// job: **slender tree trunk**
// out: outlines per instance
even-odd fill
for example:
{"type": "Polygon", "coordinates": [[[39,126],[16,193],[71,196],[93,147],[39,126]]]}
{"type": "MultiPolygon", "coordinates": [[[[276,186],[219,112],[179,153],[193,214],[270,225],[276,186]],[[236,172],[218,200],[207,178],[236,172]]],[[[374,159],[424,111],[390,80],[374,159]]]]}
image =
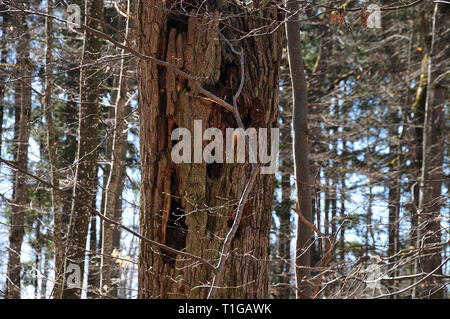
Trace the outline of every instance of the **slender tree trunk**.
{"type": "MultiPolygon", "coordinates": [[[[449,38],[448,34],[437,42],[436,36],[438,35],[436,29],[440,31],[440,23],[447,19],[443,12],[448,12],[448,8],[443,8],[436,2],[432,18],[431,43],[427,61],[427,93],[425,103],[425,114],[423,127],[422,166],[420,182],[419,203],[418,211],[419,221],[425,228],[421,235],[424,251],[421,260],[425,274],[436,270],[435,275],[442,275],[442,269],[440,268],[442,247],[440,244],[441,240],[440,212],[441,202],[441,188],[444,175],[442,166],[444,153],[443,147],[444,141],[444,115],[443,108],[447,89],[441,82],[435,82],[438,72],[447,58],[448,44],[445,40],[449,38]]],[[[425,283],[424,292],[426,298],[443,298],[445,289],[441,279],[431,276],[425,283]]]]}
{"type": "MultiPolygon", "coordinates": [[[[52,19],[46,17],[46,51],[45,82],[44,115],[46,123],[47,133],[47,147],[50,166],[50,180],[53,185],[59,188],[60,182],[57,154],[56,149],[56,139],[52,114],[53,70],[53,56],[52,52],[53,48],[53,26],[52,19]]],[[[60,206],[61,199],[59,198],[58,193],[51,189],[51,197],[53,213],[53,238],[55,250],[55,284],[53,288],[53,292],[54,296],[60,296],[61,292],[61,284],[63,265],[62,226],[60,206]]],[[[47,10],[49,15],[53,15],[53,0],[47,0],[47,10]]]]}
{"type": "MultiPolygon", "coordinates": [[[[409,208],[411,216],[410,243],[409,243],[410,247],[419,248],[420,246],[420,238],[421,230],[419,227],[419,216],[418,211],[419,203],[420,177],[420,173],[422,166],[422,162],[423,156],[422,152],[423,136],[423,129],[425,104],[425,100],[427,89],[427,72],[426,68],[427,60],[427,55],[425,55],[422,61],[420,79],[417,87],[415,101],[412,106],[412,110],[414,114],[413,124],[416,125],[415,130],[415,143],[411,147],[414,161],[412,167],[411,179],[414,181],[411,186],[411,195],[412,199],[409,208]]],[[[416,273],[420,272],[419,265],[419,260],[416,258],[413,263],[411,272],[416,273]]],[[[417,287],[414,287],[412,291],[412,297],[417,298],[417,287]]],[[[411,284],[414,284],[417,279],[413,278],[411,284]]]]}
{"type": "Polygon", "coordinates": [[[47,286],[48,282],[50,282],[49,278],[50,270],[50,264],[49,266],[50,259],[47,251],[45,251],[44,254],[44,260],[43,265],[44,263],[43,274],[41,283],[40,298],[42,299],[46,299],[47,297],[47,286]]]}
{"type": "MultiPolygon", "coordinates": [[[[34,266],[34,276],[33,280],[34,290],[34,299],[38,299],[39,291],[39,281],[41,265],[41,261],[40,259],[42,252],[42,247],[39,243],[41,242],[41,225],[40,221],[37,217],[36,220],[36,226],[34,227],[35,231],[35,240],[33,244],[32,244],[34,251],[35,255],[34,266]]],[[[41,204],[41,200],[38,200],[38,205],[41,204]]],[[[40,197],[42,194],[37,195],[40,197]]],[[[31,223],[32,226],[35,223],[31,223]]]]}
{"type": "MultiPolygon", "coordinates": [[[[118,192],[122,189],[123,181],[123,171],[125,167],[124,158],[124,152],[126,144],[126,122],[125,118],[127,114],[125,114],[126,109],[127,95],[126,63],[122,58],[119,72],[118,81],[118,90],[115,104],[114,127],[111,156],[110,169],[108,180],[105,191],[105,202],[104,215],[108,218],[115,220],[116,216],[117,201],[122,200],[122,194],[118,192]]],[[[106,295],[112,290],[111,281],[113,267],[114,265],[111,256],[113,249],[113,228],[107,222],[103,222],[102,240],[101,271],[101,288],[107,287],[106,295]]],[[[128,23],[127,21],[125,34],[128,35],[128,23]]],[[[122,49],[122,55],[126,52],[122,49]]]]}
{"type": "Polygon", "coordinates": [[[373,227],[374,226],[373,219],[373,198],[374,200],[373,191],[373,177],[369,175],[371,174],[369,171],[368,197],[367,208],[367,215],[366,236],[365,240],[366,248],[366,255],[370,255],[369,254],[374,252],[375,242],[375,237],[373,227]]]}
{"type": "MultiPolygon", "coordinates": [[[[124,187],[125,181],[125,171],[126,169],[124,165],[119,177],[117,192],[121,196],[117,196],[115,205],[114,220],[121,222],[123,209],[122,204],[123,200],[122,195],[124,187]]],[[[121,268],[116,262],[112,267],[111,276],[112,286],[111,297],[115,298],[119,298],[119,289],[122,283],[121,280],[121,268]]],[[[113,228],[112,237],[112,249],[119,251],[121,250],[121,230],[117,228],[113,228]]],[[[124,141],[125,146],[123,149],[122,160],[125,164],[126,156],[126,144],[127,146],[126,135],[124,141]]],[[[132,109],[126,107],[125,113],[129,113],[132,109]]]]}
{"type": "MultiPolygon", "coordinates": [[[[280,97],[280,103],[283,109],[280,114],[281,121],[282,121],[280,130],[281,134],[280,139],[280,156],[281,164],[279,169],[281,174],[281,205],[277,213],[279,218],[278,241],[278,251],[279,263],[275,280],[278,283],[283,283],[287,285],[291,284],[291,252],[290,254],[292,236],[291,211],[292,206],[291,197],[291,175],[293,175],[292,148],[292,111],[290,87],[289,68],[287,59],[283,61],[283,67],[282,76],[284,85],[280,97]]],[[[290,297],[292,289],[286,286],[281,286],[277,295],[278,298],[287,299],[290,297]]]]}
{"type": "Polygon", "coordinates": [[[330,229],[330,221],[331,199],[330,184],[329,171],[330,171],[328,167],[324,169],[325,181],[325,195],[324,202],[325,200],[324,207],[324,234],[327,235],[331,234],[330,229]]]}
{"type": "Polygon", "coordinates": [[[374,175],[372,169],[373,165],[372,160],[372,152],[370,140],[370,134],[369,130],[370,126],[370,122],[369,118],[366,118],[366,142],[365,161],[369,167],[367,172],[368,184],[368,195],[366,221],[365,241],[366,249],[366,256],[374,252],[375,244],[376,246],[375,239],[373,218],[373,205],[374,197],[373,193],[374,175]]]}
{"type": "MultiPolygon", "coordinates": [[[[398,132],[399,118],[395,111],[390,111],[394,113],[391,116],[390,126],[388,130],[389,134],[390,161],[389,166],[390,171],[387,182],[388,190],[388,256],[392,257],[396,255],[400,248],[399,246],[400,212],[400,198],[401,176],[400,167],[399,165],[400,161],[399,146],[397,140],[399,139],[398,132]]],[[[397,281],[393,281],[392,284],[395,291],[398,285],[397,281]]],[[[392,276],[398,276],[398,272],[396,269],[392,272],[392,276]]],[[[390,262],[395,263],[398,258],[391,258],[390,262]]],[[[394,299],[398,297],[393,296],[394,299]]]]}
{"type": "MultiPolygon", "coordinates": [[[[7,56],[8,52],[7,47],[8,40],[7,36],[8,32],[8,25],[10,25],[9,16],[7,12],[3,11],[5,7],[1,6],[0,7],[3,24],[2,25],[2,36],[0,44],[1,51],[0,52],[1,57],[0,62],[2,66],[6,65],[7,61],[7,56]]],[[[5,98],[6,88],[6,82],[7,76],[5,72],[0,72],[0,157],[2,153],[3,137],[3,119],[4,109],[6,102],[5,98]]]]}
{"type": "MultiPolygon", "coordinates": [[[[67,70],[65,78],[65,85],[67,97],[67,101],[62,109],[62,111],[59,115],[65,124],[66,129],[61,139],[58,150],[60,170],[60,182],[64,180],[65,184],[61,183],[61,188],[68,193],[72,193],[75,181],[76,162],[75,162],[78,145],[77,141],[79,124],[78,121],[79,110],[78,103],[78,98],[80,90],[80,73],[79,68],[82,58],[79,53],[81,40],[76,39],[78,35],[66,28],[67,46],[72,51],[65,51],[61,52],[64,60],[68,61],[67,70]]],[[[61,238],[63,246],[62,261],[62,268],[60,271],[60,289],[57,290],[53,289],[52,294],[53,298],[58,299],[62,297],[65,263],[68,251],[69,229],[72,205],[70,200],[63,200],[60,202],[61,218],[61,238]]],[[[72,2],[81,6],[83,0],[76,0],[72,2]]]]}
{"type": "MultiPolygon", "coordinates": [[[[299,14],[300,6],[298,1],[288,0],[287,5],[288,13],[289,17],[286,23],[286,28],[288,44],[288,52],[293,92],[293,141],[294,161],[297,195],[300,211],[307,220],[312,222],[313,218],[312,213],[311,188],[310,183],[309,152],[307,110],[307,88],[301,49],[299,14]]],[[[312,229],[299,220],[297,227],[296,270],[296,278],[299,291],[297,291],[297,298],[312,298],[312,286],[310,282],[311,252],[311,246],[313,238],[312,229]]]]}
{"type": "MultiPolygon", "coordinates": [[[[19,67],[19,75],[23,81],[17,81],[16,90],[16,111],[20,106],[20,115],[16,124],[18,128],[18,144],[14,149],[17,153],[16,157],[17,161],[16,165],[26,172],[28,165],[28,150],[30,131],[31,101],[31,71],[30,48],[30,36],[24,14],[18,12],[16,23],[20,36],[18,42],[17,63],[19,67]]],[[[27,202],[27,181],[25,176],[18,172],[15,174],[14,189],[14,193],[11,217],[11,229],[9,238],[8,263],[6,285],[6,297],[14,299],[20,298],[21,288],[20,278],[21,268],[21,250],[24,234],[24,230],[25,214],[27,202]]]]}
{"type": "MultiPolygon", "coordinates": [[[[401,180],[402,173],[401,168],[402,163],[401,158],[401,139],[403,135],[399,135],[399,130],[401,117],[398,114],[397,100],[394,98],[389,102],[388,109],[388,142],[390,153],[388,157],[389,174],[387,178],[386,186],[388,191],[388,199],[387,203],[388,209],[388,248],[387,255],[391,257],[390,261],[394,264],[397,262],[398,258],[392,258],[399,250],[400,208],[401,180]]],[[[398,54],[396,54],[399,50],[397,38],[398,30],[395,25],[395,19],[388,19],[382,24],[383,32],[383,40],[385,44],[386,57],[385,72],[389,74],[390,84],[401,87],[404,86],[405,80],[402,71],[403,64],[398,54]]],[[[392,289],[397,290],[398,281],[392,281],[392,289]]],[[[395,267],[391,275],[395,277],[400,273],[395,267]]],[[[390,1],[383,1],[382,4],[387,5],[390,1]]],[[[409,75],[409,62],[408,60],[407,71],[409,75]]],[[[397,295],[392,295],[393,299],[397,298],[397,295]]],[[[403,125],[403,132],[405,128],[403,125]]]]}
{"type": "MultiPolygon", "coordinates": [[[[332,147],[332,160],[331,183],[331,236],[333,237],[337,236],[337,202],[338,176],[340,167],[338,154],[337,149],[339,135],[338,129],[338,125],[334,125],[331,127],[332,133],[330,135],[332,147]]],[[[333,112],[336,119],[339,124],[340,118],[339,106],[336,102],[333,107],[333,112]]],[[[333,258],[335,257],[333,253],[333,258]]]]}
{"type": "MultiPolygon", "coordinates": [[[[99,109],[98,104],[100,79],[97,61],[101,54],[102,39],[89,32],[85,32],[84,37],[83,55],[80,80],[80,105],[79,120],[78,149],[74,190],[74,197],[82,199],[89,203],[94,203],[97,181],[97,152],[99,133],[98,129],[99,115],[99,109]]],[[[73,202],[69,231],[69,250],[65,262],[65,280],[62,298],[80,298],[83,280],[86,243],[91,213],[89,209],[73,202]],[[67,280],[68,276],[67,271],[68,267],[79,273],[79,282],[69,286],[67,280]]],[[[99,20],[103,20],[103,0],[85,0],[85,10],[87,15],[99,20]]],[[[101,24],[91,19],[86,19],[86,24],[95,29],[102,29],[101,24]]]]}
{"type": "MultiPolygon", "coordinates": [[[[176,164],[171,160],[171,135],[173,128],[182,127],[194,132],[192,120],[202,120],[202,128],[217,127],[224,133],[227,127],[236,128],[237,124],[232,114],[221,107],[200,97],[198,91],[194,86],[171,71],[146,61],[138,60],[140,116],[140,153],[142,162],[140,227],[143,235],[154,240],[213,261],[217,259],[225,236],[234,220],[232,203],[239,199],[250,175],[250,165],[210,163],[176,164]]],[[[234,12],[236,16],[227,20],[227,27],[222,31],[235,47],[242,47],[245,60],[245,84],[237,102],[242,119],[247,127],[272,127],[277,125],[279,67],[281,62],[281,31],[267,27],[264,21],[281,18],[281,14],[273,7],[261,12],[265,19],[257,19],[250,16],[241,17],[244,8],[236,4],[208,0],[202,7],[207,13],[187,15],[177,14],[165,11],[172,4],[159,0],[155,0],[140,4],[138,19],[139,26],[138,39],[140,52],[174,64],[197,79],[204,86],[220,97],[228,99],[236,92],[240,76],[238,57],[233,53],[225,42],[219,40],[218,12],[234,12]],[[256,37],[248,37],[238,42],[232,40],[241,36],[236,29],[248,32],[261,26],[267,32],[256,37]]],[[[220,298],[262,298],[268,295],[269,236],[274,185],[274,176],[259,174],[256,179],[237,233],[231,244],[232,257],[227,259],[221,286],[231,289],[218,289],[216,296],[220,298]]],[[[145,242],[141,242],[139,261],[139,298],[205,298],[209,291],[208,285],[214,277],[213,272],[202,265],[195,265],[181,257],[155,250],[145,242]]]]}
{"type": "Polygon", "coordinates": [[[87,254],[88,258],[88,262],[87,291],[87,298],[90,299],[99,298],[100,281],[100,277],[99,273],[100,269],[100,258],[101,258],[98,254],[99,252],[97,242],[97,217],[92,215],[90,216],[89,237],[89,251],[87,254]]]}
{"type": "Polygon", "coordinates": [[[331,235],[332,237],[336,236],[337,226],[337,176],[339,168],[338,167],[338,160],[336,152],[335,155],[335,159],[333,165],[333,175],[331,179],[332,184],[331,187],[331,235]]]}
{"type": "Polygon", "coordinates": [[[391,172],[388,179],[388,208],[389,212],[388,243],[388,255],[391,256],[398,252],[399,222],[400,188],[400,178],[398,170],[399,154],[398,146],[396,141],[398,137],[398,129],[399,119],[397,115],[393,114],[390,122],[391,128],[389,129],[390,143],[390,152],[391,154],[389,167],[391,172]]]}
{"type": "MultiPolygon", "coordinates": [[[[77,142],[78,114],[77,99],[78,94],[74,93],[79,89],[79,71],[75,63],[70,63],[68,68],[72,68],[67,73],[68,100],[64,108],[64,115],[63,119],[67,125],[68,128],[62,141],[60,150],[61,152],[61,174],[60,178],[70,182],[63,186],[64,192],[72,193],[75,180],[75,163],[77,147],[78,143],[77,142]]],[[[66,200],[60,203],[62,211],[61,225],[62,233],[62,239],[64,246],[66,246],[68,233],[68,229],[71,213],[71,201],[66,200]]],[[[70,58],[74,58],[71,55],[70,58]]]]}
{"type": "MultiPolygon", "coordinates": [[[[279,220],[280,224],[279,231],[279,252],[280,262],[279,273],[281,277],[279,281],[286,284],[290,284],[291,272],[290,274],[291,255],[290,251],[292,235],[291,234],[291,195],[291,189],[290,180],[291,174],[286,172],[282,175],[281,188],[282,199],[281,202],[281,210],[279,213],[279,220]]],[[[290,289],[283,287],[280,291],[279,298],[288,299],[290,295],[290,289]]],[[[281,167],[287,168],[292,166],[290,160],[283,160],[281,167]]],[[[291,137],[291,130],[289,124],[289,134],[291,137]]]]}
{"type": "MultiPolygon", "coordinates": [[[[411,201],[409,208],[411,215],[410,246],[416,248],[420,248],[420,235],[422,231],[419,227],[419,213],[418,215],[420,184],[420,173],[422,168],[423,152],[422,146],[423,144],[423,128],[425,109],[425,102],[427,93],[427,54],[425,54],[421,63],[421,72],[416,91],[415,101],[412,106],[412,110],[414,113],[413,123],[415,126],[415,143],[411,147],[414,161],[412,168],[411,179],[414,181],[411,186],[411,201]]],[[[420,272],[419,267],[419,260],[416,258],[413,263],[412,272],[416,273],[420,272]]],[[[413,298],[417,297],[417,287],[414,287],[412,291],[412,296],[413,298]]],[[[411,284],[414,284],[417,279],[413,278],[411,284]]],[[[427,42],[423,43],[425,48],[427,48],[427,42]]],[[[422,35],[427,31],[421,30],[422,35]]]]}
{"type": "MultiPolygon", "coordinates": [[[[340,262],[345,262],[345,234],[346,224],[344,223],[346,215],[346,185],[345,181],[346,179],[346,175],[344,171],[341,175],[340,201],[341,206],[340,207],[340,223],[341,221],[340,229],[339,244],[338,242],[339,252],[339,256],[340,262]]],[[[345,166],[341,169],[345,170],[345,166]]],[[[344,150],[345,148],[345,141],[344,143],[344,150]]]]}
{"type": "MultiPolygon", "coordinates": [[[[332,56],[333,46],[332,34],[334,29],[329,23],[329,14],[325,12],[325,15],[317,16],[314,10],[306,10],[306,14],[310,22],[314,25],[315,33],[320,40],[319,52],[312,70],[311,78],[307,84],[308,92],[308,101],[311,106],[308,111],[308,125],[310,149],[309,151],[310,177],[310,183],[314,185],[312,199],[312,211],[313,219],[317,228],[321,229],[320,193],[321,180],[320,175],[320,161],[316,161],[315,157],[326,152],[324,145],[326,145],[322,133],[322,108],[317,106],[324,103],[324,84],[329,73],[330,60],[332,56]]],[[[318,239],[312,248],[311,255],[311,265],[315,265],[321,262],[323,256],[323,252],[327,251],[327,245],[326,240],[318,239]]],[[[330,225],[328,218],[327,225],[330,225]]],[[[326,11],[326,8],[322,8],[326,11]]]]}

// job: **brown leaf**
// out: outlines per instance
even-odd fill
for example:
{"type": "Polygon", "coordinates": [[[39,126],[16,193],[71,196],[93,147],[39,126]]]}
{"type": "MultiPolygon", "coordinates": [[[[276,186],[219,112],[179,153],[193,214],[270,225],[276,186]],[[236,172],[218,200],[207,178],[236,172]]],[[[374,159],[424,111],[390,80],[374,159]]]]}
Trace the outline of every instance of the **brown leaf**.
{"type": "Polygon", "coordinates": [[[363,8],[360,12],[360,26],[364,29],[368,28],[367,27],[367,22],[369,14],[367,12],[365,8],[363,8]]]}
{"type": "Polygon", "coordinates": [[[344,24],[345,20],[345,17],[346,13],[345,9],[341,11],[338,15],[339,27],[340,27],[344,24]]]}
{"type": "Polygon", "coordinates": [[[331,11],[330,19],[330,23],[332,24],[336,24],[337,22],[337,13],[338,12],[334,11],[332,13],[331,11]]]}

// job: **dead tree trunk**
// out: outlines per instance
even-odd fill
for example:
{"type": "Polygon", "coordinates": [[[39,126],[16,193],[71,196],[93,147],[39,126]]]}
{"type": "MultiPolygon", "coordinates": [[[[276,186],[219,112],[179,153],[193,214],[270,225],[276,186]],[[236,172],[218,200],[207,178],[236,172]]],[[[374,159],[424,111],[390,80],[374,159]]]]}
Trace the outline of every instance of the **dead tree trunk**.
{"type": "MultiPolygon", "coordinates": [[[[219,128],[225,136],[225,129],[238,127],[233,114],[210,100],[201,97],[196,87],[166,68],[142,60],[138,62],[140,111],[141,197],[140,226],[142,235],[172,247],[184,250],[215,263],[222,248],[223,240],[233,222],[233,212],[250,175],[251,165],[210,163],[176,164],[171,160],[171,134],[174,129],[183,127],[194,133],[193,120],[200,120],[204,129],[211,127],[219,128]]],[[[177,7],[171,2],[154,0],[140,5],[138,17],[139,28],[137,39],[140,52],[171,63],[197,79],[199,83],[221,98],[230,101],[238,86],[240,76],[239,59],[224,41],[219,40],[219,27],[236,48],[242,47],[245,59],[245,83],[237,103],[245,127],[265,128],[277,126],[279,66],[281,62],[281,31],[267,24],[267,20],[280,19],[281,15],[276,8],[268,8],[262,13],[264,20],[244,14],[247,8],[236,4],[208,1],[200,8],[186,8],[190,14],[175,14],[177,7]],[[243,36],[237,29],[245,33],[260,27],[264,34],[255,37],[251,36],[237,42],[231,40],[243,36]],[[219,25],[219,12],[236,13],[235,17],[226,20],[226,24],[219,25]]],[[[240,226],[231,246],[232,254],[227,260],[221,286],[229,289],[218,289],[216,296],[224,298],[262,298],[268,295],[269,236],[274,182],[274,176],[258,174],[246,205],[240,226]]],[[[179,256],[153,248],[141,241],[139,261],[139,298],[206,298],[214,274],[210,269],[179,256]]]]}

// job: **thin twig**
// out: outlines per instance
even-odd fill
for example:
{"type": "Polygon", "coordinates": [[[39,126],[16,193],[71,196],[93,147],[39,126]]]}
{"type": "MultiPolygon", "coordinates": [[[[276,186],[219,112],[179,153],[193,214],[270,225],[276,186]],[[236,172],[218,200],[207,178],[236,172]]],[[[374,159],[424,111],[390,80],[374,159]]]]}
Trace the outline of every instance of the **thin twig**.
{"type": "Polygon", "coordinates": [[[0,162],[4,163],[8,166],[18,171],[23,174],[28,176],[45,185],[55,190],[63,196],[61,198],[65,200],[68,198],[86,207],[97,216],[101,219],[122,229],[130,233],[144,241],[152,245],[162,249],[173,253],[182,255],[193,259],[205,265],[209,268],[216,272],[216,268],[210,263],[206,260],[198,256],[185,252],[181,251],[160,243],[147,238],[129,228],[114,220],[108,218],[99,212],[89,204],[82,200],[77,198],[61,189],[46,181],[22,169],[9,161],[4,159],[0,156],[0,162]]]}
{"type": "Polygon", "coordinates": [[[375,297],[373,298],[378,299],[391,296],[400,294],[409,290],[415,287],[425,280],[431,276],[440,269],[450,260],[450,256],[449,256],[437,267],[436,268],[421,279],[415,283],[403,289],[392,293],[381,295],[375,297]]]}
{"type": "MultiPolygon", "coordinates": [[[[317,233],[320,237],[323,237],[327,239],[328,243],[328,249],[326,258],[323,263],[322,266],[323,269],[327,267],[328,264],[332,257],[332,253],[333,249],[334,246],[330,237],[322,233],[315,225],[311,223],[304,217],[300,211],[298,202],[296,202],[296,208],[292,208],[292,210],[296,212],[302,222],[317,233]]],[[[319,277],[315,288],[313,294],[313,298],[315,298],[316,297],[320,287],[323,278],[324,272],[321,272],[319,277]]]]}
{"type": "MultiPolygon", "coordinates": [[[[239,226],[242,216],[244,207],[259,171],[259,167],[256,163],[252,163],[252,170],[249,179],[241,196],[233,224],[225,239],[217,266],[215,275],[207,298],[213,298],[217,289],[221,285],[225,262],[229,254],[229,250],[232,241],[239,226]]],[[[241,76],[239,88],[233,97],[233,113],[240,129],[245,130],[237,105],[237,100],[242,90],[245,79],[245,69],[243,49],[240,52],[235,49],[229,40],[224,37],[222,33],[218,33],[221,37],[235,54],[239,55],[240,59],[240,66],[241,76]]],[[[245,135],[245,143],[249,152],[249,156],[252,156],[253,152],[249,140],[248,135],[245,135]]]]}

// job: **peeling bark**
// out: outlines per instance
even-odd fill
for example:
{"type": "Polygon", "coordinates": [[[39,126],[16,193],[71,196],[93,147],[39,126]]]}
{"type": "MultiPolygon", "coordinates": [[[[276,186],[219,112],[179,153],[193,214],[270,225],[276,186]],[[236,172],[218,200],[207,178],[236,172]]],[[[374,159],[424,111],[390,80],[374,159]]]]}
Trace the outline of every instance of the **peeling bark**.
{"type": "MultiPolygon", "coordinates": [[[[203,128],[218,127],[224,134],[227,127],[237,128],[233,115],[218,105],[199,96],[199,91],[191,84],[165,68],[141,60],[138,64],[140,113],[141,119],[140,141],[142,165],[141,206],[140,218],[142,235],[178,249],[182,249],[213,262],[218,259],[224,237],[229,229],[227,223],[250,175],[250,164],[173,164],[170,154],[172,146],[171,131],[178,127],[184,127],[193,132],[193,119],[201,120],[203,128]]],[[[139,26],[139,49],[141,53],[170,62],[199,80],[200,84],[218,96],[229,101],[235,92],[236,75],[239,69],[239,61],[226,44],[219,40],[218,29],[219,8],[239,12],[245,8],[229,4],[226,8],[208,1],[209,17],[175,16],[162,10],[153,9],[171,5],[160,1],[151,1],[151,5],[141,5],[138,16],[139,26]]],[[[269,237],[274,179],[271,175],[259,175],[248,200],[250,221],[239,230],[240,235],[232,241],[232,255],[227,259],[222,285],[230,288],[217,290],[216,298],[262,298],[268,295],[269,237]]],[[[276,125],[279,66],[281,59],[281,32],[277,30],[270,34],[246,38],[238,43],[244,50],[246,79],[242,93],[238,100],[239,111],[246,127],[272,127],[276,125]]],[[[212,270],[163,251],[153,249],[147,244],[141,241],[139,264],[139,298],[206,298],[213,275],[212,270]]],[[[262,21],[248,16],[226,20],[235,28],[247,32],[262,25],[262,21]]],[[[230,39],[238,37],[232,29],[225,29],[225,36],[230,39]]],[[[280,13],[271,8],[265,15],[276,19],[280,13]]]]}

